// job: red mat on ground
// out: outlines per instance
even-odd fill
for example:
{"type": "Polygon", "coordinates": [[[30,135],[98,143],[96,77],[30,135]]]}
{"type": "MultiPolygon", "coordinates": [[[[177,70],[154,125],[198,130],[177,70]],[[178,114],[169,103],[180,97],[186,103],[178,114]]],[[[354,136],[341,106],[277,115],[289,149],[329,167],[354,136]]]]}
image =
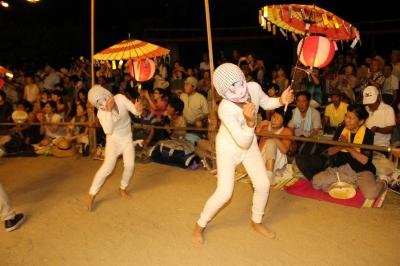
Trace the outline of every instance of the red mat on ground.
{"type": "MultiPolygon", "coordinates": [[[[328,193],[321,190],[315,190],[312,185],[308,180],[303,179],[299,179],[298,181],[291,185],[284,188],[287,193],[298,196],[324,201],[335,203],[337,204],[349,206],[357,208],[366,207],[365,204],[366,200],[358,189],[357,189],[355,197],[351,199],[336,199],[331,197],[328,193]]],[[[373,204],[367,207],[378,207],[377,205],[373,204]]]]}

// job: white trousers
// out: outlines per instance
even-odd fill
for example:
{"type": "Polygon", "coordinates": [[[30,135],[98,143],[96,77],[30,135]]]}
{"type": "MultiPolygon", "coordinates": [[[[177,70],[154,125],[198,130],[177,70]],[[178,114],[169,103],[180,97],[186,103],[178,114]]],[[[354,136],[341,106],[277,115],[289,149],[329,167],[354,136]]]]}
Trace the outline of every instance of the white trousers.
{"type": "Polygon", "coordinates": [[[203,210],[197,223],[200,227],[205,227],[218,211],[225,203],[229,201],[233,193],[235,169],[238,164],[242,162],[252,182],[254,190],[252,212],[252,220],[256,223],[261,223],[265,207],[268,199],[270,184],[264,162],[257,144],[256,139],[254,139],[253,143],[248,151],[239,150],[237,147],[232,148],[222,144],[216,146],[217,156],[217,166],[218,178],[217,189],[207,202],[203,210]]]}
{"type": "Polygon", "coordinates": [[[2,185],[0,183],[0,220],[4,221],[7,220],[12,219],[15,217],[15,213],[11,206],[10,205],[9,200],[5,191],[4,190],[2,185]]]}
{"type": "Polygon", "coordinates": [[[108,175],[110,175],[114,168],[118,157],[122,154],[123,158],[124,168],[120,185],[120,188],[124,190],[126,189],[133,174],[134,168],[134,161],[135,157],[134,146],[132,140],[121,142],[107,140],[105,150],[105,155],[104,160],[102,165],[97,172],[92,183],[89,193],[91,195],[96,195],[104,183],[108,175]]]}

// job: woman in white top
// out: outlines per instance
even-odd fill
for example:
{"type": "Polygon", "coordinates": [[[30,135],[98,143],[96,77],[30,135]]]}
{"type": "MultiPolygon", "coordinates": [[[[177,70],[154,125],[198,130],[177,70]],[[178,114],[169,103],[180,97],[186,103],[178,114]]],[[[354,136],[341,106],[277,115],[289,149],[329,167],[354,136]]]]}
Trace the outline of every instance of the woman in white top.
{"type": "Polygon", "coordinates": [[[39,99],[39,96],[40,92],[39,88],[31,76],[27,76],[25,80],[24,95],[24,99],[31,103],[32,104],[39,99]]]}
{"type": "Polygon", "coordinates": [[[87,204],[87,209],[91,212],[95,197],[104,183],[108,175],[113,171],[118,157],[122,154],[124,165],[124,169],[120,186],[120,190],[121,196],[129,198],[129,194],[125,191],[133,174],[135,156],[132,135],[130,112],[138,117],[142,112],[142,104],[138,101],[134,104],[122,94],[118,94],[114,96],[107,90],[99,85],[95,85],[90,90],[88,94],[88,100],[92,105],[98,109],[97,115],[101,125],[106,135],[105,157],[102,165],[95,176],[90,189],[87,204]]]}
{"type": "Polygon", "coordinates": [[[246,83],[244,74],[237,65],[226,63],[219,66],[215,71],[213,78],[213,83],[219,95],[223,97],[218,109],[218,114],[221,121],[221,125],[216,140],[216,145],[218,180],[217,189],[207,202],[194,229],[192,237],[193,242],[203,244],[203,232],[207,224],[219,210],[231,197],[233,191],[235,167],[242,162],[251,179],[254,189],[252,213],[252,227],[258,232],[268,238],[274,238],[275,234],[261,224],[268,197],[270,184],[268,179],[265,165],[257,144],[257,140],[254,132],[256,124],[256,115],[260,106],[264,109],[274,109],[286,103],[293,101],[293,96],[292,92],[289,88],[283,92],[281,98],[271,98],[264,94],[259,84],[254,82],[246,83]]]}

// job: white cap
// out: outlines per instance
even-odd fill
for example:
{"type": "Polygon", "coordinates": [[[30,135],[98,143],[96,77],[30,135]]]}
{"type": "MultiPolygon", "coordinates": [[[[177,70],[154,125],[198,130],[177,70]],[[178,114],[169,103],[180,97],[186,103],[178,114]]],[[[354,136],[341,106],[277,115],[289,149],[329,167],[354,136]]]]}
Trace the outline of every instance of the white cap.
{"type": "Polygon", "coordinates": [[[364,105],[373,104],[377,101],[379,94],[379,93],[378,89],[374,86],[367,86],[363,91],[363,103],[364,105]]]}
{"type": "Polygon", "coordinates": [[[92,105],[96,107],[95,105],[96,103],[99,99],[112,97],[112,93],[103,87],[99,85],[95,85],[89,90],[88,95],[88,100],[92,105]]]}
{"type": "Polygon", "coordinates": [[[231,63],[224,63],[217,67],[213,75],[213,82],[214,86],[218,93],[218,94],[224,98],[226,98],[225,94],[231,86],[235,83],[239,81],[246,81],[245,76],[241,69],[236,65],[231,63]]]}

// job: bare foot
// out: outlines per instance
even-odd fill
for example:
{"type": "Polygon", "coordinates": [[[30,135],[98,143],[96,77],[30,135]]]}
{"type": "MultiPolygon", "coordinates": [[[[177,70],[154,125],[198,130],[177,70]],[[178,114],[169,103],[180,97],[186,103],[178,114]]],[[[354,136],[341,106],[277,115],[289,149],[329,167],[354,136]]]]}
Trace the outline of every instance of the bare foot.
{"type": "Polygon", "coordinates": [[[92,211],[93,203],[94,203],[95,195],[91,195],[89,194],[86,201],[86,207],[89,212],[92,211]]]}
{"type": "Polygon", "coordinates": [[[255,231],[261,234],[265,237],[269,239],[274,239],[276,236],[275,232],[272,231],[266,227],[261,223],[256,223],[252,221],[251,224],[251,225],[255,231]]]}
{"type": "Polygon", "coordinates": [[[122,198],[127,199],[131,199],[131,196],[126,190],[120,189],[120,194],[122,198]]]}
{"type": "Polygon", "coordinates": [[[196,223],[195,227],[192,234],[192,242],[198,244],[204,244],[203,234],[204,228],[200,226],[196,223]]]}

